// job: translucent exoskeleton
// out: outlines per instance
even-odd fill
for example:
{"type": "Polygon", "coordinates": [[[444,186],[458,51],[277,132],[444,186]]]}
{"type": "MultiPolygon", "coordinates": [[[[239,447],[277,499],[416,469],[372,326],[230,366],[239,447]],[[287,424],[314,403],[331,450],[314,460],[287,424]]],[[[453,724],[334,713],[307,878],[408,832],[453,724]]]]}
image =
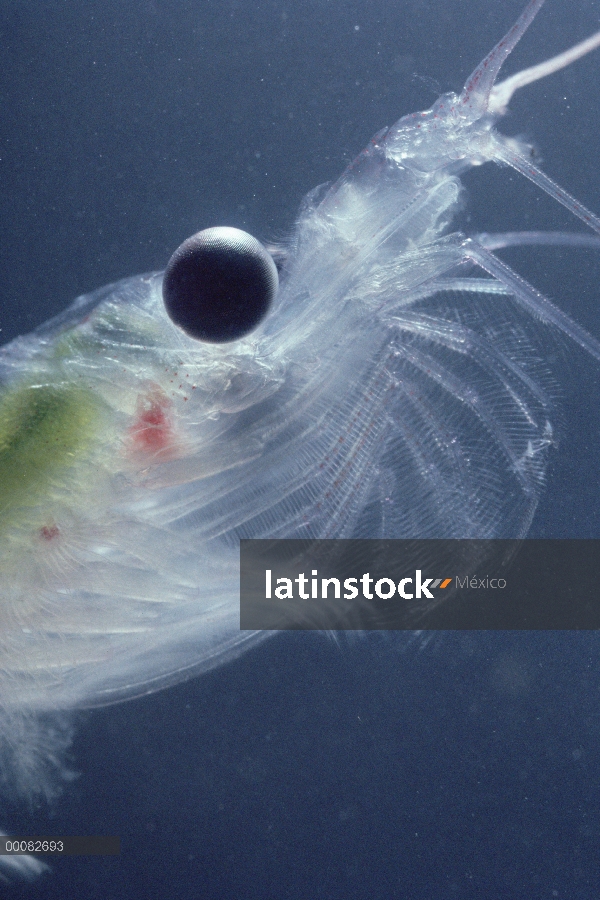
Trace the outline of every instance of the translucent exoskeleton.
{"type": "Polygon", "coordinates": [[[239,540],[243,537],[505,537],[526,535],[542,489],[548,451],[553,446],[554,376],[543,360],[546,343],[562,333],[600,361],[600,344],[493,254],[495,247],[527,243],[600,244],[595,236],[529,233],[467,237],[451,229],[461,201],[460,172],[491,161],[514,167],[600,234],[600,221],[542,173],[519,142],[502,136],[495,127],[516,88],[552,72],[600,44],[598,35],[566,54],[495,85],[500,67],[544,2],[531,0],[515,25],[470,76],[461,95],[445,94],[429,110],[404,117],[379,134],[333,186],[319,187],[306,198],[282,264],[280,291],[269,317],[244,339],[217,345],[197,342],[175,327],[163,310],[160,273],[130,278],[80,298],[63,315],[0,350],[0,593],[0,730],[4,779],[23,793],[51,795],[60,753],[69,740],[64,712],[148,693],[225,662],[266,635],[239,631],[239,540]]]}

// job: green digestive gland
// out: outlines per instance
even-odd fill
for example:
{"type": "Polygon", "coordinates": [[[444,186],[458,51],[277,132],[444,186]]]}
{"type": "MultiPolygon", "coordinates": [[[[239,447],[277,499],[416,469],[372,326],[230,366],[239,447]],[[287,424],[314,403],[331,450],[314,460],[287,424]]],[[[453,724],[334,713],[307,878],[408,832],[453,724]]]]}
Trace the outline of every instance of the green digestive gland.
{"type": "Polygon", "coordinates": [[[0,531],[18,510],[39,505],[68,468],[74,463],[90,443],[98,413],[93,395],[85,389],[67,383],[57,385],[25,385],[9,391],[0,401],[0,531]]]}

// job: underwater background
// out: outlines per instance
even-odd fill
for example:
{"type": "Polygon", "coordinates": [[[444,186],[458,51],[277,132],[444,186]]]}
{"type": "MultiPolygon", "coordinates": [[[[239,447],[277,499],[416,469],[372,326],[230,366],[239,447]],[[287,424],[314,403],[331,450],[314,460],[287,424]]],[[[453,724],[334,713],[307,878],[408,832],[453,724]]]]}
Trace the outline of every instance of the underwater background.
{"type": "MultiPolygon", "coordinates": [[[[0,887],[0,896],[59,898],[211,898],[364,900],[474,898],[578,898],[595,896],[600,878],[600,635],[548,633],[443,634],[424,642],[391,635],[339,641],[315,634],[280,635],[229,666],[155,696],[81,715],[71,765],[80,775],[50,809],[3,803],[0,825],[28,834],[119,834],[122,856],[51,860],[52,874],[33,885],[0,887]]],[[[162,268],[183,238],[216,224],[239,226],[263,240],[285,240],[305,192],[336,177],[376,132],[406,113],[429,107],[443,90],[460,90],[467,76],[521,13],[523,0],[404,0],[268,2],[193,0],[0,0],[0,117],[0,340],[7,341],[57,313],[77,295],[128,275],[162,268]]],[[[531,137],[545,172],[599,214],[600,50],[571,67],[516,94],[500,131],[531,137]]],[[[531,536],[600,538],[599,424],[600,368],[565,341],[552,364],[562,386],[562,425],[531,536]]],[[[458,224],[466,232],[541,229],[582,230],[579,222],[516,173],[487,165],[466,175],[467,204],[458,224]]],[[[500,255],[596,336],[600,338],[600,254],[584,250],[521,248],[500,255]]],[[[600,28],[600,1],[549,0],[504,67],[501,77],[556,54],[600,28]]]]}

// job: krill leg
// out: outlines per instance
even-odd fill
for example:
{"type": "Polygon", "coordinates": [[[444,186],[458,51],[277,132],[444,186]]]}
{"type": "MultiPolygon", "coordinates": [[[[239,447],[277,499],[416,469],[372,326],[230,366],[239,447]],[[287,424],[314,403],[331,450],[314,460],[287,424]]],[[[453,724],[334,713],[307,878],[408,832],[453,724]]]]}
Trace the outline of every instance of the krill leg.
{"type": "Polygon", "coordinates": [[[512,297],[531,314],[548,324],[554,325],[588,352],[596,359],[600,360],[600,343],[585,330],[491,252],[471,238],[467,238],[463,244],[464,259],[474,262],[496,279],[506,286],[512,297]]]}
{"type": "Polygon", "coordinates": [[[473,240],[489,251],[517,246],[563,246],[575,248],[586,248],[600,250],[600,237],[581,233],[561,232],[527,231],[495,233],[480,233],[472,236],[473,240]]]}

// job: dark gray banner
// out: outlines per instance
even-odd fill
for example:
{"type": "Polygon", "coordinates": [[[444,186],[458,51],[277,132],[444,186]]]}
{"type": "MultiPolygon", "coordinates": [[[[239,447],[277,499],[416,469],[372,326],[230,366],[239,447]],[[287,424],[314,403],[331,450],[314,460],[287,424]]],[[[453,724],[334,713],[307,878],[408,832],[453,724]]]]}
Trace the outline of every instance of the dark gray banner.
{"type": "Polygon", "coordinates": [[[313,630],[425,630],[600,629],[600,541],[590,540],[388,540],[348,540],[314,541],[286,540],[242,540],[240,547],[240,626],[242,630],[308,629],[313,630]]]}
{"type": "Polygon", "coordinates": [[[67,856],[99,855],[108,856],[120,855],[120,838],[116,836],[10,836],[0,835],[0,855],[26,855],[33,854],[67,856]]]}

